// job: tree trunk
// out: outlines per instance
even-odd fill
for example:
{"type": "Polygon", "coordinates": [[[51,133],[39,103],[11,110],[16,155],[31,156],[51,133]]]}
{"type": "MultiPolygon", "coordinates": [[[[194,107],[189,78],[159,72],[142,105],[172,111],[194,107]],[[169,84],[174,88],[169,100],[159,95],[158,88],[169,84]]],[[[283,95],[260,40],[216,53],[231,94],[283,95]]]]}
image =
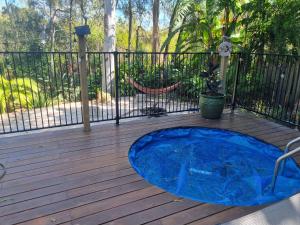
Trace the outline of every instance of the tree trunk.
{"type": "Polygon", "coordinates": [[[152,52],[157,52],[159,48],[159,0],[153,0],[153,6],[152,10],[153,16],[153,22],[152,39],[152,52]]]}
{"type": "Polygon", "coordinates": [[[131,51],[131,47],[132,31],[132,22],[133,18],[132,5],[132,0],[129,0],[128,3],[128,18],[129,22],[128,20],[129,24],[128,37],[128,50],[129,52],[131,51]]]}
{"type": "MultiPolygon", "coordinates": [[[[116,49],[116,23],[115,16],[116,4],[116,0],[105,0],[104,3],[104,46],[103,48],[104,52],[114,52],[116,49]]],[[[107,93],[114,94],[113,90],[113,83],[114,79],[115,71],[114,55],[111,53],[109,53],[104,55],[104,64],[102,68],[103,69],[102,86],[102,90],[107,93]]]]}
{"type": "Polygon", "coordinates": [[[136,30],[136,47],[135,48],[137,52],[139,49],[139,34],[140,26],[138,26],[138,28],[136,30]]]}
{"type": "Polygon", "coordinates": [[[70,0],[69,5],[70,3],[69,14],[69,51],[72,52],[72,16],[73,4],[73,0],[70,0]]]}
{"type": "MultiPolygon", "coordinates": [[[[55,48],[55,23],[54,25],[56,11],[55,10],[53,6],[50,1],[49,7],[50,21],[49,20],[50,34],[50,52],[54,52],[55,48]]],[[[54,55],[50,54],[50,65],[51,77],[53,77],[55,72],[54,69],[54,55]]]]}

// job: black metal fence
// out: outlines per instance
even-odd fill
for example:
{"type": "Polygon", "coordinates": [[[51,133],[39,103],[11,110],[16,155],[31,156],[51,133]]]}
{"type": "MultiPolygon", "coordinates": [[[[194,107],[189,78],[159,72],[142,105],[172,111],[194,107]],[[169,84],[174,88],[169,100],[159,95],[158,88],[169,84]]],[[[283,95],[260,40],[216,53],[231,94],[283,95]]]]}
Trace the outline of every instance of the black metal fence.
{"type": "Polygon", "coordinates": [[[73,53],[21,52],[6,52],[0,54],[0,133],[7,133],[30,130],[74,124],[82,123],[80,103],[80,86],[78,67],[78,53],[73,53]]]}
{"type": "MultiPolygon", "coordinates": [[[[89,110],[91,122],[105,121],[144,116],[162,116],[169,113],[188,111],[197,111],[199,95],[205,88],[205,81],[199,76],[201,71],[206,70],[208,62],[213,58],[219,60],[218,54],[204,53],[140,53],[116,52],[112,53],[98,52],[87,52],[89,110]]],[[[0,133],[8,133],[53,127],[72,125],[82,123],[82,108],[80,98],[80,90],[79,57],[77,52],[0,52],[0,133]]],[[[234,103],[241,107],[293,125],[299,125],[299,94],[300,90],[299,57],[294,56],[246,54],[234,53],[229,59],[227,75],[227,105],[234,103]]]]}
{"type": "MultiPolygon", "coordinates": [[[[144,116],[157,116],[169,113],[193,110],[198,110],[198,95],[204,87],[204,83],[198,72],[207,68],[207,63],[213,55],[209,53],[180,54],[144,53],[119,53],[87,52],[89,106],[90,110],[90,121],[94,122],[144,116]]],[[[80,87],[79,58],[78,53],[60,52],[0,52],[0,133],[7,133],[78,124],[82,123],[82,108],[80,98],[80,87]]]]}
{"type": "Polygon", "coordinates": [[[261,54],[239,54],[239,62],[238,67],[239,71],[238,76],[238,85],[236,99],[239,106],[246,109],[293,126],[300,126],[300,111],[299,107],[300,97],[300,57],[291,55],[261,54]]]}

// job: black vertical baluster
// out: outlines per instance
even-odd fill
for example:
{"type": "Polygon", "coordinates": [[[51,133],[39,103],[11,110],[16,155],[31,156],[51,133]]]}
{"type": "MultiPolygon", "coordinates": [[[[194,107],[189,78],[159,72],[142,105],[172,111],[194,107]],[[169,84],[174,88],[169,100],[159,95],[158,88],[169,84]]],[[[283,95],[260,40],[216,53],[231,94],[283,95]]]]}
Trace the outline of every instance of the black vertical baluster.
{"type": "Polygon", "coordinates": [[[293,112],[295,112],[295,118],[293,122],[293,123],[297,125],[296,123],[297,121],[298,110],[299,100],[297,98],[297,88],[299,84],[300,72],[300,67],[299,65],[297,70],[297,66],[297,63],[299,59],[299,56],[294,56],[295,58],[295,68],[296,66],[297,72],[295,69],[295,76],[296,82],[294,83],[293,81],[293,87],[295,87],[296,88],[291,88],[291,95],[294,90],[294,95],[292,99],[293,99],[293,105],[291,110],[289,119],[287,120],[291,121],[292,120],[293,112]],[[295,105],[295,100],[297,100],[297,102],[295,105]],[[296,110],[294,110],[295,106],[296,104],[296,110]]]}
{"type": "MultiPolygon", "coordinates": [[[[154,87],[157,88],[159,88],[160,82],[160,78],[158,60],[159,55],[158,53],[154,53],[155,57],[154,60],[155,62],[154,64],[155,68],[154,66],[155,73],[154,71],[155,77],[155,83],[154,87]]],[[[159,98],[160,98],[159,94],[154,94],[154,99],[156,99],[156,104],[154,104],[154,108],[158,108],[159,106],[159,98]]],[[[154,112],[154,114],[156,114],[159,112],[154,112]]]]}
{"type": "MultiPolygon", "coordinates": [[[[140,107],[140,103],[139,105],[140,99],[138,99],[138,116],[143,115],[143,113],[142,113],[144,109],[144,101],[147,101],[144,99],[144,95],[142,92],[142,98],[141,103],[142,101],[141,110],[140,107]]],[[[143,76],[147,69],[145,65],[148,65],[146,64],[145,64],[144,59],[145,55],[147,58],[147,55],[146,55],[142,53],[141,52],[141,56],[142,68],[143,74],[140,74],[143,76]]],[[[140,91],[136,90],[138,94],[140,93],[138,92],[140,91]]]]}
{"type": "MultiPolygon", "coordinates": [[[[288,63],[287,70],[285,73],[280,75],[281,80],[282,83],[279,97],[279,103],[281,106],[281,108],[280,117],[279,117],[281,121],[285,121],[285,119],[282,119],[282,114],[284,110],[285,112],[285,106],[286,102],[285,101],[286,93],[288,86],[289,77],[291,73],[292,63],[291,65],[292,61],[290,57],[291,56],[287,56],[288,63]],[[283,77],[281,77],[281,75],[283,75],[283,77]],[[284,81],[285,79],[286,81],[286,82],[284,81]],[[282,96],[283,93],[283,98],[282,96]]],[[[277,116],[279,113],[277,109],[277,111],[277,116]]]]}
{"type": "Polygon", "coordinates": [[[41,53],[40,57],[41,57],[40,59],[41,73],[43,85],[42,84],[43,88],[43,92],[44,92],[43,94],[46,107],[47,120],[48,126],[49,127],[50,127],[50,123],[49,118],[50,118],[49,113],[48,106],[49,108],[48,103],[48,99],[46,87],[45,76],[44,71],[43,56],[44,56],[46,55],[41,53]]]}
{"type": "MultiPolygon", "coordinates": [[[[194,77],[194,65],[192,65],[193,58],[195,59],[194,62],[197,58],[197,53],[193,54],[189,54],[189,68],[188,73],[185,74],[184,79],[185,80],[189,79],[189,76],[193,75],[194,77]]],[[[190,106],[191,108],[191,103],[192,97],[195,97],[193,96],[189,96],[188,90],[186,88],[185,91],[186,105],[185,110],[189,110],[190,106]]]]}
{"type": "Polygon", "coordinates": [[[106,83],[105,88],[105,96],[106,102],[105,100],[106,110],[106,118],[108,121],[108,110],[107,95],[107,90],[108,92],[107,87],[107,77],[106,64],[109,63],[110,63],[110,59],[109,54],[107,59],[106,57],[106,53],[104,53],[104,65],[105,63],[104,68],[104,73],[105,85],[106,83]]]}
{"type": "MultiPolygon", "coordinates": [[[[158,53],[158,86],[159,88],[163,88],[164,84],[163,83],[163,74],[164,70],[161,69],[161,58],[162,54],[160,53],[158,53]]],[[[164,99],[164,94],[162,91],[162,93],[157,95],[158,97],[158,108],[160,108],[164,109],[163,101],[164,99]]],[[[159,114],[159,109],[158,112],[159,114]]]]}
{"type": "Polygon", "coordinates": [[[254,84],[258,87],[254,90],[255,92],[256,100],[256,104],[255,111],[259,113],[262,113],[262,108],[264,103],[263,99],[264,97],[263,92],[264,94],[264,82],[265,76],[268,72],[270,64],[269,62],[267,65],[268,60],[267,56],[262,55],[261,57],[263,61],[259,63],[261,64],[259,68],[257,68],[259,72],[258,73],[257,75],[259,76],[258,80],[259,81],[254,84]],[[266,70],[265,68],[267,67],[268,69],[266,70]],[[262,103],[262,104],[260,103],[261,101],[262,103]]]}
{"type": "Polygon", "coordinates": [[[248,93],[248,85],[246,76],[248,72],[248,59],[249,61],[248,56],[248,54],[244,54],[244,58],[243,71],[242,69],[243,73],[241,77],[241,80],[243,80],[243,85],[244,83],[243,90],[243,96],[241,97],[242,103],[240,100],[240,104],[243,105],[244,108],[247,108],[247,98],[246,100],[248,93]]]}
{"type": "Polygon", "coordinates": [[[118,109],[119,115],[119,119],[122,119],[121,116],[122,109],[121,108],[122,105],[121,104],[120,96],[121,88],[120,89],[121,84],[120,79],[121,81],[120,75],[121,77],[120,73],[121,75],[121,59],[124,65],[125,63],[124,58],[125,60],[125,56],[123,53],[123,60],[122,58],[122,54],[118,53],[118,89],[119,87],[118,92],[118,103],[119,111],[118,109]]]}
{"type": "MultiPolygon", "coordinates": [[[[274,66],[273,68],[273,64],[271,59],[274,57],[269,57],[269,61],[268,58],[268,55],[265,55],[265,63],[263,67],[264,69],[264,75],[263,77],[261,86],[259,91],[258,91],[260,95],[260,99],[264,100],[262,101],[265,106],[264,113],[262,108],[259,113],[261,114],[265,114],[267,106],[268,98],[266,92],[266,82],[268,79],[268,73],[270,69],[269,70],[270,65],[272,66],[271,70],[273,71],[274,66]],[[269,62],[267,67],[266,68],[266,64],[268,60],[269,62]]],[[[272,75],[272,71],[270,74],[272,75]]]]}
{"type": "Polygon", "coordinates": [[[21,101],[20,92],[18,80],[17,73],[16,64],[15,60],[14,53],[11,53],[13,64],[15,80],[17,88],[18,96],[19,104],[21,105],[19,105],[21,113],[22,122],[23,128],[24,131],[25,129],[25,125],[23,111],[23,107],[21,101]]]}
{"type": "MultiPolygon", "coordinates": [[[[300,129],[300,125],[299,121],[297,117],[299,117],[300,120],[300,114],[299,110],[300,100],[296,98],[299,96],[296,96],[297,92],[297,88],[299,84],[300,76],[300,66],[298,66],[297,77],[297,82],[295,92],[295,98],[297,101],[296,105],[297,104],[295,111],[295,117],[296,115],[295,122],[296,126],[297,124],[298,129],[300,129]]],[[[297,56],[297,58],[296,62],[300,61],[299,60],[299,56],[297,56]]]]}
{"type": "MultiPolygon", "coordinates": [[[[136,56],[136,54],[139,54],[137,53],[133,54],[132,55],[132,72],[131,69],[128,71],[130,71],[130,75],[133,80],[135,79],[135,74],[138,74],[138,68],[136,68],[136,64],[137,65],[135,60],[136,56]]],[[[126,92],[126,96],[128,97],[128,105],[129,117],[131,117],[131,99],[130,101],[131,96],[130,94],[133,87],[132,88],[129,84],[126,92]]],[[[129,67],[130,69],[131,67],[130,57],[128,59],[129,67]]],[[[134,110],[133,112],[133,117],[134,115],[134,110]]]]}
{"type": "Polygon", "coordinates": [[[278,81],[280,81],[281,67],[281,65],[283,62],[280,56],[278,54],[277,59],[277,61],[276,65],[280,65],[279,69],[279,73],[278,71],[278,67],[276,67],[276,72],[274,74],[274,78],[272,87],[271,92],[271,97],[272,101],[270,107],[269,106],[269,111],[268,116],[272,118],[274,118],[275,107],[276,109],[277,105],[277,102],[278,86],[278,81]]]}
{"type": "MultiPolygon", "coordinates": [[[[76,123],[77,124],[79,123],[78,118],[78,113],[77,108],[78,110],[77,103],[77,98],[76,83],[77,79],[76,78],[76,73],[74,73],[74,65],[73,54],[74,53],[70,52],[71,65],[71,69],[72,75],[71,73],[72,79],[72,83],[74,95],[75,107],[76,123]]],[[[78,53],[75,53],[76,57],[78,53]]]]}
{"type": "MultiPolygon", "coordinates": [[[[191,54],[187,53],[184,58],[184,63],[185,67],[184,74],[183,72],[181,80],[184,80],[189,71],[189,57],[190,55],[191,54]]],[[[185,111],[186,109],[186,104],[187,100],[186,95],[186,89],[181,89],[183,90],[182,97],[183,100],[181,106],[180,111],[185,111]]]]}
{"type": "Polygon", "coordinates": [[[292,108],[290,103],[293,102],[294,105],[294,103],[293,90],[294,85],[296,85],[298,81],[297,79],[296,72],[296,68],[297,70],[295,56],[289,56],[290,58],[290,76],[289,76],[287,81],[287,85],[284,98],[285,99],[284,104],[285,102],[285,113],[284,120],[289,122],[289,123],[293,122],[291,120],[292,112],[292,108]],[[288,89],[289,85],[288,87],[289,80],[292,80],[292,83],[290,87],[290,90],[287,94],[288,89]],[[293,66],[294,64],[294,68],[292,71],[293,66]]]}
{"type": "Polygon", "coordinates": [[[240,70],[240,62],[241,64],[240,57],[241,57],[239,53],[236,56],[236,62],[237,64],[235,72],[234,82],[232,98],[231,105],[231,110],[235,110],[236,104],[236,100],[238,93],[239,76],[240,70]]]}
{"type": "Polygon", "coordinates": [[[286,56],[286,64],[288,64],[286,69],[285,69],[284,73],[280,73],[279,78],[280,83],[278,99],[278,106],[276,112],[276,120],[282,121],[282,117],[281,116],[284,109],[282,103],[282,94],[285,95],[285,83],[286,77],[289,75],[290,71],[290,67],[289,58],[290,57],[286,56]],[[280,113],[280,117],[279,115],[280,113]]]}
{"type": "MultiPolygon", "coordinates": [[[[179,64],[178,63],[178,54],[176,53],[175,52],[173,57],[174,62],[174,66],[175,64],[178,71],[178,74],[176,78],[178,79],[176,79],[178,82],[180,70],[181,69],[179,64]]],[[[173,102],[172,106],[173,106],[171,110],[169,111],[172,112],[173,112],[175,107],[175,101],[177,101],[179,91],[178,93],[178,90],[175,94],[174,92],[174,98],[172,104],[173,102]]]]}
{"type": "MultiPolygon", "coordinates": [[[[266,69],[265,71],[266,65],[268,60],[266,56],[265,58],[264,55],[260,55],[262,56],[257,58],[259,59],[260,58],[263,60],[257,63],[260,63],[260,65],[257,64],[256,73],[256,77],[258,77],[258,82],[256,79],[254,85],[254,90],[253,88],[254,93],[251,94],[251,96],[255,96],[255,101],[256,105],[254,107],[254,111],[258,113],[261,113],[261,107],[259,107],[261,101],[263,104],[262,98],[263,100],[263,96],[262,94],[264,91],[263,87],[265,74],[266,74],[266,69]]],[[[269,68],[270,64],[269,62],[267,67],[269,68]]],[[[267,70],[268,72],[268,69],[267,70]]]]}
{"type": "MultiPolygon", "coordinates": [[[[81,86],[80,79],[80,72],[79,59],[79,55],[80,54],[76,53],[76,57],[77,71],[79,83],[79,87],[81,87],[80,84],[81,86]]],[[[81,119],[81,123],[83,123],[83,109],[81,101],[81,98],[80,99],[80,111],[81,119]]],[[[81,92],[80,95],[81,96],[81,92]]]]}
{"type": "MultiPolygon", "coordinates": [[[[92,73],[91,70],[90,54],[92,53],[88,52],[87,53],[87,61],[88,65],[87,70],[87,74],[90,86],[89,88],[88,86],[88,96],[90,92],[91,93],[93,94],[92,86],[93,88],[92,79],[93,77],[91,73],[92,73]]],[[[95,121],[94,118],[94,111],[93,100],[92,97],[89,101],[90,109],[91,116],[90,121],[95,121]]],[[[97,92],[96,89],[95,91],[97,92]]],[[[95,83],[95,80],[94,81],[95,83]]]]}
{"type": "MultiPolygon", "coordinates": [[[[274,101],[273,103],[273,98],[274,90],[276,86],[276,84],[277,76],[276,78],[277,70],[278,67],[276,66],[275,74],[272,69],[272,76],[270,78],[270,82],[269,82],[270,84],[268,88],[270,90],[271,88],[271,96],[269,96],[270,101],[268,109],[268,112],[265,114],[268,116],[273,117],[269,114],[272,113],[273,105],[274,101]],[[274,77],[272,77],[273,75],[274,74],[274,77]]],[[[275,65],[278,65],[279,62],[280,64],[280,59],[279,54],[277,57],[273,57],[272,63],[275,65]],[[275,63],[274,64],[274,59],[277,58],[277,62],[275,63]]]]}
{"type": "Polygon", "coordinates": [[[245,105],[245,94],[246,94],[244,86],[245,84],[245,76],[246,72],[245,71],[245,67],[246,63],[245,54],[241,54],[241,56],[240,54],[242,62],[240,69],[240,77],[239,75],[240,79],[239,82],[242,86],[242,88],[238,90],[239,94],[240,94],[239,99],[239,105],[242,107],[246,106],[245,105]]]}
{"type": "Polygon", "coordinates": [[[52,82],[53,82],[53,76],[52,71],[51,73],[52,69],[49,65],[52,65],[49,62],[48,56],[49,57],[50,55],[50,62],[51,60],[51,53],[45,53],[46,55],[47,63],[46,61],[47,65],[47,69],[49,82],[50,88],[49,86],[50,90],[50,94],[52,110],[53,118],[54,122],[54,126],[56,126],[56,117],[54,109],[54,97],[53,93],[54,89],[52,82]]]}
{"type": "MultiPolygon", "coordinates": [[[[263,65],[261,60],[260,62],[261,57],[259,56],[257,57],[256,58],[256,63],[254,60],[253,64],[254,65],[250,67],[251,69],[251,78],[250,89],[248,99],[250,99],[251,103],[251,109],[255,112],[257,112],[257,108],[258,96],[259,92],[258,94],[260,80],[260,76],[259,72],[262,68],[263,65]]],[[[262,61],[264,62],[266,61],[264,60],[262,61]]]]}
{"type": "MultiPolygon", "coordinates": [[[[282,71],[279,71],[278,75],[278,79],[277,80],[278,84],[276,85],[275,100],[276,108],[272,110],[272,116],[270,117],[274,118],[274,113],[276,109],[275,119],[279,119],[277,118],[278,114],[278,110],[280,106],[279,101],[281,100],[279,99],[281,95],[280,96],[280,92],[282,88],[282,81],[281,77],[282,71]]],[[[286,64],[287,60],[287,56],[284,56],[285,60],[284,58],[284,65],[286,64]]],[[[278,56],[279,58],[281,57],[279,56],[278,56]]]]}
{"type": "Polygon", "coordinates": [[[104,54],[98,53],[99,65],[100,69],[101,83],[100,82],[101,88],[101,94],[100,92],[101,98],[101,120],[104,120],[104,114],[103,99],[103,92],[102,87],[103,89],[102,84],[103,76],[103,72],[102,68],[105,62],[104,54]],[[102,57],[104,60],[102,63],[101,56],[102,55],[104,56],[102,57]]]}
{"type": "MultiPolygon", "coordinates": [[[[146,73],[146,77],[147,76],[151,79],[152,79],[151,76],[151,64],[149,67],[149,53],[145,53],[146,61],[145,66],[146,64],[146,68],[144,69],[145,71],[144,76],[146,73]]],[[[145,101],[142,101],[146,104],[145,105],[143,108],[142,115],[145,115],[146,109],[147,111],[147,106],[150,99],[149,97],[151,97],[147,94],[145,94],[145,101]]],[[[143,95],[144,97],[144,93],[142,93],[143,95]]]]}
{"type": "Polygon", "coordinates": [[[64,85],[64,81],[63,76],[64,74],[62,70],[61,55],[61,53],[58,53],[59,66],[58,71],[60,77],[61,83],[62,92],[63,104],[64,110],[65,120],[65,124],[63,125],[67,125],[68,123],[67,115],[66,110],[65,96],[64,85]]]}
{"type": "Polygon", "coordinates": [[[199,78],[198,79],[199,85],[198,83],[199,87],[199,90],[196,94],[195,92],[195,96],[196,98],[194,100],[195,104],[194,102],[193,106],[195,110],[199,110],[199,103],[200,95],[203,91],[204,93],[204,83],[203,79],[200,75],[200,74],[203,70],[203,59],[206,55],[207,54],[203,54],[199,53],[199,61],[198,65],[199,64],[197,68],[199,78]]]}
{"type": "MultiPolygon", "coordinates": [[[[182,63],[182,69],[180,75],[180,80],[182,80],[186,69],[185,60],[186,54],[183,53],[182,55],[182,59],[180,60],[182,60],[181,65],[182,63]]],[[[176,112],[179,111],[181,111],[182,109],[182,102],[183,90],[182,88],[178,91],[180,91],[179,98],[179,102],[178,100],[179,105],[179,109],[178,111],[178,107],[176,108],[176,112]]]]}
{"type": "Polygon", "coordinates": [[[69,64],[70,62],[67,56],[67,53],[64,53],[65,69],[66,70],[67,82],[68,98],[69,109],[70,113],[71,124],[73,124],[73,114],[72,105],[71,94],[70,81],[69,64]]]}
{"type": "MultiPolygon", "coordinates": [[[[94,75],[95,85],[99,85],[97,81],[98,81],[97,73],[96,58],[96,53],[93,53],[93,60],[94,68],[93,66],[94,75]]],[[[97,97],[98,91],[98,89],[94,90],[96,91],[95,95],[96,101],[96,120],[99,121],[99,105],[97,97]]]]}
{"type": "Polygon", "coordinates": [[[2,132],[0,132],[1,135],[2,133],[5,134],[6,133],[4,123],[2,113],[4,112],[0,112],[0,116],[2,128],[2,132]]]}
{"type": "MultiPolygon", "coordinates": [[[[168,86],[168,82],[170,78],[169,75],[169,68],[165,65],[166,63],[167,57],[166,59],[167,55],[166,53],[161,53],[160,56],[160,60],[162,56],[162,63],[161,67],[162,67],[161,79],[162,81],[161,88],[167,87],[168,86]]],[[[162,108],[167,112],[168,99],[167,97],[168,93],[167,91],[164,93],[162,93],[162,108]]]]}
{"type": "MultiPolygon", "coordinates": [[[[13,90],[11,82],[12,76],[10,73],[9,68],[6,69],[7,73],[7,79],[9,86],[9,92],[11,93],[5,93],[7,94],[7,98],[10,98],[12,100],[13,112],[15,118],[16,130],[17,131],[19,131],[18,122],[16,111],[15,100],[13,94],[13,90]]],[[[9,65],[10,64],[7,58],[8,56],[8,54],[6,58],[5,56],[5,61],[6,65],[9,65]]]]}
{"type": "MultiPolygon", "coordinates": [[[[152,53],[151,58],[151,75],[152,73],[151,86],[154,87],[155,87],[156,81],[156,76],[155,71],[156,73],[155,66],[156,66],[155,63],[155,58],[156,58],[154,53],[152,53]]],[[[150,110],[153,106],[154,104],[155,107],[155,95],[153,94],[148,95],[150,96],[150,110]],[[152,104],[152,98],[154,101],[153,105],[152,104]]]]}
{"type": "Polygon", "coordinates": [[[239,89],[238,87],[237,92],[238,102],[239,106],[243,104],[240,102],[243,102],[244,97],[244,93],[243,86],[241,85],[243,81],[242,82],[244,69],[245,64],[244,59],[244,55],[242,54],[240,54],[240,58],[239,61],[240,59],[239,66],[240,64],[239,71],[239,77],[238,81],[239,89]]]}
{"type": "MultiPolygon", "coordinates": [[[[127,109],[126,104],[126,100],[128,93],[128,89],[131,87],[128,85],[124,85],[123,101],[124,113],[124,117],[128,117],[129,116],[130,118],[130,110],[128,113],[128,115],[126,111],[127,109]]],[[[134,78],[132,77],[131,76],[131,69],[132,69],[130,64],[129,63],[129,62],[131,55],[132,54],[128,53],[128,59],[127,57],[128,63],[128,72],[127,76],[130,78],[134,78]]],[[[126,67],[124,62],[123,65],[123,70],[126,71],[126,67]]]]}
{"type": "Polygon", "coordinates": [[[41,120],[42,124],[42,128],[44,128],[44,119],[43,117],[41,97],[40,88],[39,80],[37,74],[38,69],[36,63],[37,53],[33,53],[33,70],[34,72],[37,85],[37,89],[38,99],[39,102],[38,103],[40,111],[41,120]]]}
{"type": "MultiPolygon", "coordinates": [[[[111,99],[110,101],[111,115],[110,119],[114,119],[114,115],[115,111],[112,104],[112,98],[114,97],[115,93],[114,84],[111,84],[110,91],[111,99]]],[[[110,65],[110,74],[109,78],[110,82],[115,81],[115,77],[114,79],[113,75],[114,77],[116,72],[115,69],[116,68],[112,68],[112,63],[108,64],[110,65]]],[[[114,59],[114,54],[112,51],[109,55],[109,58],[111,61],[113,57],[114,59]]],[[[114,67],[115,67],[115,62],[113,66],[114,67]]]]}
{"type": "Polygon", "coordinates": [[[116,113],[115,111],[116,115],[116,124],[119,125],[119,67],[118,62],[121,60],[118,60],[118,53],[116,50],[114,53],[115,72],[115,107],[116,113]]]}
{"type": "Polygon", "coordinates": [[[56,91],[58,104],[58,110],[60,126],[62,125],[62,122],[60,110],[61,110],[60,107],[60,103],[59,96],[60,92],[59,89],[57,76],[56,65],[54,55],[55,57],[55,53],[53,53],[55,52],[51,53],[53,62],[53,68],[55,84],[56,91]]]}
{"type": "MultiPolygon", "coordinates": [[[[185,66],[185,70],[183,71],[185,71],[182,76],[182,79],[180,80],[184,80],[186,76],[189,72],[190,75],[190,71],[189,64],[190,55],[188,52],[185,57],[185,63],[184,61],[185,66]]],[[[187,97],[187,91],[186,89],[182,89],[183,91],[183,102],[182,106],[181,111],[186,111],[187,105],[187,101],[188,101],[186,97],[187,97]]]]}
{"type": "MultiPolygon", "coordinates": [[[[1,115],[5,112],[4,111],[0,111],[0,115],[2,127],[2,132],[0,132],[1,134],[4,133],[5,134],[6,133],[4,124],[3,115],[1,115]]],[[[4,57],[3,56],[3,54],[1,51],[0,53],[0,58],[4,57]]],[[[2,64],[2,68],[4,69],[4,64],[2,64]]],[[[1,77],[0,75],[0,78],[2,81],[1,77]]],[[[1,86],[1,81],[0,84],[1,86]]],[[[1,90],[3,90],[2,88],[1,90]]]]}
{"type": "MultiPolygon", "coordinates": [[[[157,53],[156,56],[156,62],[157,66],[156,64],[157,83],[156,86],[157,84],[156,88],[161,88],[161,75],[160,60],[160,53],[157,53]]],[[[158,109],[162,106],[160,106],[161,98],[162,97],[160,93],[158,93],[157,96],[157,107],[158,109]]],[[[157,112],[159,115],[159,110],[157,112]]]]}
{"type": "Polygon", "coordinates": [[[29,60],[32,56],[30,53],[25,55],[27,56],[26,59],[28,69],[29,77],[29,81],[31,89],[31,94],[33,105],[34,116],[35,120],[36,128],[38,128],[37,118],[36,116],[35,101],[32,88],[31,73],[30,65],[29,60]],[[28,56],[30,55],[31,57],[28,56]]]}
{"type": "MultiPolygon", "coordinates": [[[[166,62],[167,73],[166,82],[168,78],[169,79],[170,74],[172,73],[172,77],[173,75],[172,71],[174,70],[174,67],[171,62],[171,65],[169,61],[172,60],[172,55],[171,55],[168,53],[166,53],[166,60],[165,64],[166,62]]],[[[170,106],[173,100],[176,90],[175,89],[172,93],[170,92],[171,93],[166,93],[166,97],[168,102],[166,106],[166,110],[169,114],[170,112],[170,106]]],[[[175,84],[177,81],[177,76],[176,74],[174,81],[175,79],[175,84]]]]}
{"type": "MultiPolygon", "coordinates": [[[[162,53],[158,53],[158,65],[159,81],[159,88],[164,88],[164,77],[165,69],[163,63],[164,62],[160,62],[164,59],[162,59],[163,55],[162,53]]],[[[165,109],[164,102],[165,104],[164,99],[165,94],[164,92],[160,92],[162,93],[158,95],[159,97],[159,103],[160,103],[158,107],[161,109],[165,109]]]]}
{"type": "MultiPolygon", "coordinates": [[[[133,116],[137,116],[139,113],[139,104],[140,100],[139,99],[136,95],[136,89],[133,87],[131,87],[131,94],[133,99],[132,102],[133,116]]],[[[134,79],[138,76],[140,76],[140,72],[141,72],[140,68],[143,67],[142,60],[141,62],[142,54],[140,53],[135,57],[136,59],[134,60],[133,58],[133,60],[138,62],[140,66],[141,64],[142,66],[140,67],[139,65],[139,70],[137,72],[137,76],[133,77],[135,78],[134,79]]]]}
{"type": "Polygon", "coordinates": [[[245,109],[250,109],[248,110],[253,111],[251,104],[250,100],[249,102],[249,97],[251,89],[249,88],[251,88],[251,84],[248,79],[247,76],[248,73],[252,74],[251,73],[252,62],[253,58],[252,59],[251,54],[247,54],[246,58],[247,64],[247,65],[245,73],[245,79],[246,85],[245,90],[246,88],[245,100],[245,104],[247,108],[245,109]]]}
{"type": "MultiPolygon", "coordinates": [[[[1,81],[2,87],[4,98],[6,103],[8,102],[8,98],[6,90],[4,83],[4,80],[2,80],[6,77],[1,77],[1,81]]],[[[10,131],[8,132],[13,132],[11,124],[11,121],[8,106],[7,108],[7,103],[6,106],[6,112],[9,124],[10,131]]],[[[4,58],[6,62],[6,54],[4,54],[4,58]]],[[[7,63],[5,63],[6,65],[7,67],[7,63]]]]}
{"type": "MultiPolygon", "coordinates": [[[[179,80],[182,80],[182,76],[184,68],[183,59],[184,57],[184,53],[180,54],[178,54],[178,61],[180,69],[179,78],[179,80]]],[[[182,92],[182,88],[180,88],[178,94],[178,95],[176,99],[176,109],[173,109],[173,112],[175,112],[179,111],[180,108],[182,92]]]]}

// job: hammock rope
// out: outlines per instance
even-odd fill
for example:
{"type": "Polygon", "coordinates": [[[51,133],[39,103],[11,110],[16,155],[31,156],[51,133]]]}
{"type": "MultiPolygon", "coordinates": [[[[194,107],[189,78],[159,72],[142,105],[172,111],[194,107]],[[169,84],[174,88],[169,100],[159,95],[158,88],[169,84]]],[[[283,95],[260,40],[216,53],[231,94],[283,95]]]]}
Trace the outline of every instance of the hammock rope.
{"type": "Polygon", "coordinates": [[[149,94],[158,95],[170,92],[174,90],[180,86],[181,84],[181,82],[178,82],[170,86],[162,88],[153,88],[145,87],[140,84],[136,82],[131,78],[127,77],[127,81],[134,87],[140,91],[145,94],[149,94]]]}

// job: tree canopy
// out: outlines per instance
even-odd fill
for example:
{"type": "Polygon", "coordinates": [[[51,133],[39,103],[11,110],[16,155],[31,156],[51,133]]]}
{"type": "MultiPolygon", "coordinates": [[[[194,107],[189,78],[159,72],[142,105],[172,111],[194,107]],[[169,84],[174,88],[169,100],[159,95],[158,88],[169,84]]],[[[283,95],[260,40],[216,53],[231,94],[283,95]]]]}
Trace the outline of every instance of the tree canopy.
{"type": "MultiPolygon", "coordinates": [[[[235,51],[289,53],[300,54],[300,0],[294,0],[199,0],[195,1],[189,0],[128,0],[118,0],[117,5],[116,46],[118,51],[152,51],[155,47],[158,51],[167,52],[216,51],[223,35],[230,36],[235,51]]],[[[28,0],[23,5],[13,0],[6,0],[1,9],[0,20],[0,50],[19,51],[76,51],[78,47],[73,34],[75,26],[83,24],[86,19],[91,28],[91,34],[88,38],[88,50],[99,51],[103,50],[104,34],[104,0],[28,0]]]]}

